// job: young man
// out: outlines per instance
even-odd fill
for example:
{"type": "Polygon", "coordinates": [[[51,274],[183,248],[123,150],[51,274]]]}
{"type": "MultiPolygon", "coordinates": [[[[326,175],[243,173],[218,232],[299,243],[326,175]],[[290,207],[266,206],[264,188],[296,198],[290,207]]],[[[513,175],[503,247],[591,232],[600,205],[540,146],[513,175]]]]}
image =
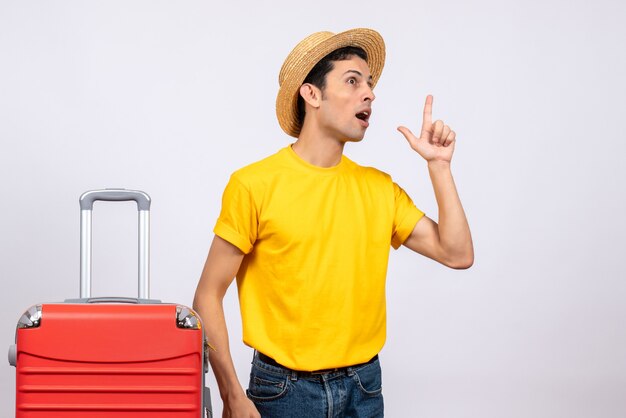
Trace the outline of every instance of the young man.
{"type": "Polygon", "coordinates": [[[390,244],[394,249],[402,245],[452,268],[468,268],[473,262],[473,248],[469,228],[450,170],[456,134],[441,121],[431,122],[432,96],[426,98],[423,126],[418,137],[405,127],[398,128],[410,145],[427,162],[439,210],[439,225],[424,215],[386,173],[357,165],[342,154],[346,143],[361,141],[368,126],[375,97],[373,90],[384,66],[385,48],[379,33],[368,29],[355,29],[340,33],[318,32],[301,41],[288,56],[280,72],[276,110],[281,129],[298,140],[270,157],[234,172],[224,192],[221,213],[214,230],[215,236],[194,298],[194,307],[204,320],[205,330],[212,349],[210,359],[224,405],[224,417],[383,417],[380,369],[377,355],[385,341],[385,281],[390,244]],[[237,380],[230,353],[222,303],[224,294],[236,275],[242,316],[244,342],[255,349],[249,387],[246,394],[237,380]]]}

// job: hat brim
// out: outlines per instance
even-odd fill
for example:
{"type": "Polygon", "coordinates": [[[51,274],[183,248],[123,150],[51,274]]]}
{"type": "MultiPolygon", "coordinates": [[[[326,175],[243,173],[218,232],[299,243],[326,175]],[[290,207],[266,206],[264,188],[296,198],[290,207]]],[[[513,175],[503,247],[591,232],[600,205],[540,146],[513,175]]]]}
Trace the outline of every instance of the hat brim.
{"type": "Polygon", "coordinates": [[[380,34],[372,29],[362,28],[357,28],[335,34],[328,32],[319,32],[308,37],[295,47],[285,61],[281,70],[279,78],[280,86],[276,101],[276,112],[279,124],[286,133],[293,137],[298,137],[301,127],[298,116],[297,101],[300,87],[309,73],[315,65],[327,55],[336,50],[344,47],[351,46],[362,48],[367,53],[367,60],[372,80],[372,87],[375,86],[382,72],[385,60],[385,44],[380,34]]]}

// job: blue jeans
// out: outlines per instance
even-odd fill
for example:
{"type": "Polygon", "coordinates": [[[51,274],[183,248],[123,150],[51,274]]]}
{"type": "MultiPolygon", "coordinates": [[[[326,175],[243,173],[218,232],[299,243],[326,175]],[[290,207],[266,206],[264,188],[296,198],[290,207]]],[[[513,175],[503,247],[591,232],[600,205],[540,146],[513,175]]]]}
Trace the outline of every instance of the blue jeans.
{"type": "Polygon", "coordinates": [[[263,418],[376,418],[384,416],[380,364],[377,358],[366,364],[349,367],[343,370],[318,373],[296,372],[278,365],[262,361],[255,351],[247,395],[254,403],[263,418]]]}

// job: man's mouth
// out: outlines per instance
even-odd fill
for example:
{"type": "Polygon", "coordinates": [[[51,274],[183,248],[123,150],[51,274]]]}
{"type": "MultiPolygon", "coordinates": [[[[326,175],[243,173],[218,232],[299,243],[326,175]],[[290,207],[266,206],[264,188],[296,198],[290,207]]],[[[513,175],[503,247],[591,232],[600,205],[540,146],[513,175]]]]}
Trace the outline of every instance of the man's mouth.
{"type": "Polygon", "coordinates": [[[370,112],[368,111],[364,111],[356,114],[356,116],[357,118],[366,122],[367,122],[370,116],[370,112]]]}

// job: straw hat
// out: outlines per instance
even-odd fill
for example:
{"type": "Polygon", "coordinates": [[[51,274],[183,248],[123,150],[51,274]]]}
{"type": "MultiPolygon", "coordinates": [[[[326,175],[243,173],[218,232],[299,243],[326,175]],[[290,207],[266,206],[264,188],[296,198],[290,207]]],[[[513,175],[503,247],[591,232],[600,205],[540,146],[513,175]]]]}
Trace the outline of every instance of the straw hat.
{"type": "Polygon", "coordinates": [[[367,60],[374,86],[378,80],[384,67],[385,55],[385,47],[384,42],[380,34],[374,30],[363,28],[358,28],[335,34],[331,32],[318,32],[309,36],[296,45],[287,57],[279,73],[279,89],[276,101],[276,114],[281,127],[289,136],[298,137],[301,127],[298,116],[297,101],[300,87],[303,83],[305,78],[315,65],[327,55],[336,50],[348,46],[361,47],[367,54],[367,60]]]}

